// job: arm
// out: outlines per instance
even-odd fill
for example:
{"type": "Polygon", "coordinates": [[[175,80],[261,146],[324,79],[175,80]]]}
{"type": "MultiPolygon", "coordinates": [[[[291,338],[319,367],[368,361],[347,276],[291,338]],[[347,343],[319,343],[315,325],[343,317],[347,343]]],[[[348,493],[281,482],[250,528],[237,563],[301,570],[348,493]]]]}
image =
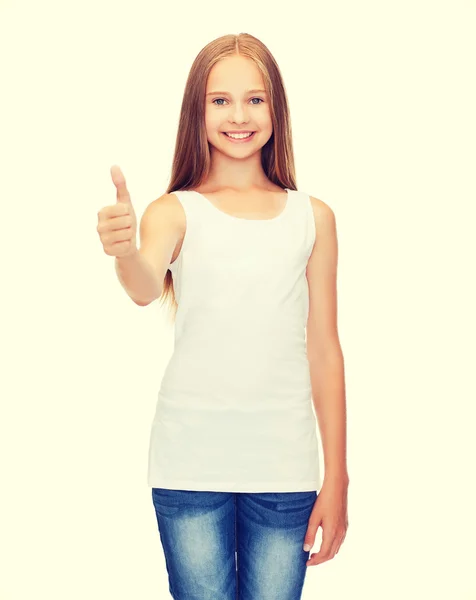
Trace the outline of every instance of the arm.
{"type": "Polygon", "coordinates": [[[338,250],[335,216],[331,208],[321,200],[311,197],[316,227],[316,240],[308,264],[306,273],[309,286],[309,314],[307,326],[307,354],[309,360],[313,400],[323,445],[325,469],[324,481],[347,484],[349,480],[346,461],[346,412],[344,362],[337,329],[337,272],[338,250]]]}
{"type": "Polygon", "coordinates": [[[184,211],[175,195],[172,193],[163,195],[149,204],[143,214],[140,224],[140,248],[133,255],[125,257],[116,257],[115,264],[116,273],[120,282],[133,301],[140,306],[146,306],[162,295],[163,282],[176,245],[186,224],[184,211]]]}
{"type": "Polygon", "coordinates": [[[138,306],[146,306],[161,294],[161,287],[159,277],[153,267],[137,249],[133,254],[128,256],[115,258],[115,270],[120,283],[131,298],[138,306]]]}

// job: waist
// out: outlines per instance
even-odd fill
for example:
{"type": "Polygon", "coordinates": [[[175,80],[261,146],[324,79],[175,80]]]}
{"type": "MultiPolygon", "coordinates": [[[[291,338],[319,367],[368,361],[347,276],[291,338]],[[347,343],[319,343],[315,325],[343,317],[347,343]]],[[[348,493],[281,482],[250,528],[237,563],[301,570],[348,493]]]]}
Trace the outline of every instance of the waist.
{"type": "Polygon", "coordinates": [[[165,370],[161,385],[160,393],[181,406],[207,406],[212,409],[219,408],[238,407],[243,410],[273,407],[278,410],[282,408],[294,408],[308,404],[312,397],[309,363],[305,353],[277,353],[270,350],[267,354],[258,352],[255,348],[245,351],[222,345],[219,349],[205,346],[200,350],[189,352],[185,345],[175,349],[165,370]]]}
{"type": "Polygon", "coordinates": [[[257,349],[262,348],[283,348],[287,348],[293,352],[301,350],[305,344],[305,324],[301,311],[295,311],[275,310],[271,307],[258,311],[246,310],[216,308],[212,306],[202,307],[196,307],[181,311],[179,322],[179,327],[176,331],[176,341],[185,344],[206,343],[211,346],[223,344],[230,346],[237,345],[244,347],[248,344],[257,349]]]}

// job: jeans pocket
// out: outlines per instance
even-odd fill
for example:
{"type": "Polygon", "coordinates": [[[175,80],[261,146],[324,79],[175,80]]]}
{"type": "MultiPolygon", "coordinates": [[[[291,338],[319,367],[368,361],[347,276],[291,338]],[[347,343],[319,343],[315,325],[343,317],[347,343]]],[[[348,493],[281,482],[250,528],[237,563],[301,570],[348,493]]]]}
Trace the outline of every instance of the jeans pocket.
{"type": "Polygon", "coordinates": [[[170,491],[159,488],[152,488],[152,498],[155,509],[158,515],[165,516],[170,516],[174,515],[179,512],[180,508],[180,504],[174,503],[174,498],[170,491]]]}
{"type": "Polygon", "coordinates": [[[318,494],[314,491],[309,492],[301,492],[283,493],[275,504],[275,510],[282,512],[286,511],[289,512],[298,512],[302,510],[309,510],[314,504],[318,494]]]}

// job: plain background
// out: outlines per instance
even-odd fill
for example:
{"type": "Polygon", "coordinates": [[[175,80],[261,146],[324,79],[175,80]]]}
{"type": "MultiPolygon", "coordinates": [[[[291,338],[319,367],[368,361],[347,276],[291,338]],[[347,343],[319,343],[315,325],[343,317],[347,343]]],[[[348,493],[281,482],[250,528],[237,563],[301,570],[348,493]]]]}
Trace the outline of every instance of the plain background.
{"type": "Polygon", "coordinates": [[[363,598],[367,600],[476,599],[475,560],[475,335],[476,113],[475,108],[476,2],[468,1],[227,2],[20,2],[0,2],[1,110],[1,326],[2,356],[0,437],[1,473],[1,599],[168,599],[167,574],[146,474],[149,433],[162,374],[172,350],[173,331],[158,301],[145,308],[137,307],[121,288],[114,271],[114,259],[104,254],[96,229],[98,209],[117,201],[109,166],[121,165],[139,220],[148,203],[163,194],[168,183],[183,88],[193,59],[206,43],[226,33],[251,32],[268,46],[281,68],[290,102],[299,189],[328,202],[336,214],[339,244],[339,331],[345,359],[348,415],[349,531],[337,558],[308,569],[303,600],[363,598]]]}

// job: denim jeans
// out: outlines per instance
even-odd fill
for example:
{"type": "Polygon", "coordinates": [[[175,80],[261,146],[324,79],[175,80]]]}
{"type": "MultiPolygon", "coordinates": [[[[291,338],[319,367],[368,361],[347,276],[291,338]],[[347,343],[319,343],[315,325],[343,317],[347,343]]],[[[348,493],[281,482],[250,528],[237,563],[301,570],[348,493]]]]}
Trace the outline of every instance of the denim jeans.
{"type": "Polygon", "coordinates": [[[152,487],[152,497],[168,574],[169,590],[174,600],[300,600],[310,554],[302,549],[311,512],[317,497],[318,491],[267,493],[226,492],[177,490],[152,487]]]}

